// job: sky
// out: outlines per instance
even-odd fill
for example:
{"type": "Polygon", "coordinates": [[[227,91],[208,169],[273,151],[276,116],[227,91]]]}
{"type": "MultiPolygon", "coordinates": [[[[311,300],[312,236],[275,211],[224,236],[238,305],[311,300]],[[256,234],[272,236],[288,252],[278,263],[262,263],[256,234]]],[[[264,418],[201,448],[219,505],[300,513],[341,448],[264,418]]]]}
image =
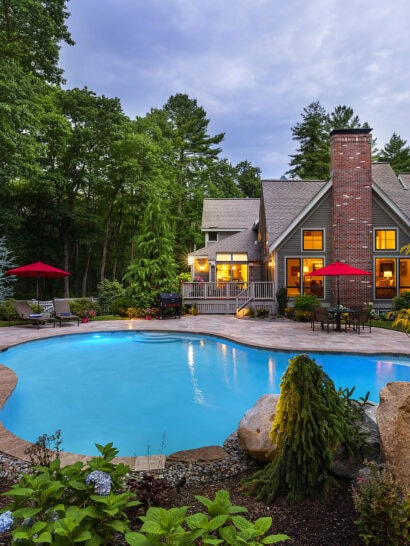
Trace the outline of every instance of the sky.
{"type": "Polygon", "coordinates": [[[153,108],[161,108],[171,96],[180,93],[186,94],[204,108],[209,120],[209,134],[225,133],[221,156],[235,165],[245,159],[261,169],[262,178],[280,178],[289,168],[289,155],[295,153],[298,143],[292,139],[292,127],[301,122],[304,108],[316,100],[330,113],[338,105],[351,106],[362,122],[368,122],[381,149],[395,132],[410,143],[410,43],[408,27],[410,12],[410,0],[72,0],[67,3],[70,17],[67,22],[75,46],[62,46],[59,65],[64,69],[67,88],[86,87],[99,95],[119,98],[125,113],[130,117],[143,116],[153,108]]]}

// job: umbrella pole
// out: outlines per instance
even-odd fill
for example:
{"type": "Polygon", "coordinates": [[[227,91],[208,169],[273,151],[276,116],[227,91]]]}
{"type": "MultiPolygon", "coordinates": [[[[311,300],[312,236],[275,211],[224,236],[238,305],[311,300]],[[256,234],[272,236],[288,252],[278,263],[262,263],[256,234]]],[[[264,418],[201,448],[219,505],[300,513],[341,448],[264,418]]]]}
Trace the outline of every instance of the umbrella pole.
{"type": "Polygon", "coordinates": [[[337,276],[337,305],[339,309],[340,303],[340,285],[339,276],[337,276]]]}
{"type": "Polygon", "coordinates": [[[36,280],[36,296],[38,304],[38,313],[40,312],[39,295],[39,278],[37,275],[36,280]]]}

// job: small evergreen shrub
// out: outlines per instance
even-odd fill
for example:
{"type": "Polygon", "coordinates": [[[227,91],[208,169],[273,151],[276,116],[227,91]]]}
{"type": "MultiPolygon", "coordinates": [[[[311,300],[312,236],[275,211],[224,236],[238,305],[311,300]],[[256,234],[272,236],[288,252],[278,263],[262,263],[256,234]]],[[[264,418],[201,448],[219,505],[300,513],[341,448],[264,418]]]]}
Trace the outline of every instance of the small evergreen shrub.
{"type": "Polygon", "coordinates": [[[264,318],[268,316],[269,315],[269,311],[267,308],[261,307],[257,307],[255,313],[256,311],[256,316],[259,318],[264,318]]]}
{"type": "Polygon", "coordinates": [[[357,480],[352,491],[354,506],[359,516],[355,523],[363,540],[366,545],[385,545],[404,546],[409,544],[410,538],[410,496],[406,497],[389,466],[368,461],[362,474],[357,480]]]}
{"type": "Polygon", "coordinates": [[[293,317],[295,321],[305,322],[309,322],[311,319],[311,311],[296,309],[294,311],[293,317]]]}
{"type": "Polygon", "coordinates": [[[97,285],[98,295],[98,302],[105,315],[106,314],[110,314],[112,311],[112,302],[116,300],[124,295],[125,290],[121,283],[115,280],[111,282],[109,279],[105,279],[97,285]]]}
{"type": "Polygon", "coordinates": [[[276,294],[276,298],[278,305],[278,314],[279,316],[283,316],[285,314],[285,310],[287,306],[288,301],[287,290],[285,287],[282,287],[277,290],[276,294]]]}
{"type": "Polygon", "coordinates": [[[334,383],[318,364],[306,355],[299,355],[289,360],[289,365],[282,379],[280,395],[270,436],[273,443],[272,460],[267,466],[245,481],[245,487],[260,500],[269,504],[277,495],[286,495],[288,502],[292,504],[307,498],[318,498],[332,481],[329,471],[334,454],[339,446],[344,446],[350,452],[357,450],[361,446],[355,445],[359,437],[358,429],[360,424],[356,422],[351,409],[346,403],[346,397],[349,393],[336,391],[334,383]]]}
{"type": "Polygon", "coordinates": [[[9,317],[16,318],[18,318],[18,315],[17,315],[13,305],[13,301],[12,299],[8,299],[1,303],[0,304],[0,320],[9,320],[9,317]]]}

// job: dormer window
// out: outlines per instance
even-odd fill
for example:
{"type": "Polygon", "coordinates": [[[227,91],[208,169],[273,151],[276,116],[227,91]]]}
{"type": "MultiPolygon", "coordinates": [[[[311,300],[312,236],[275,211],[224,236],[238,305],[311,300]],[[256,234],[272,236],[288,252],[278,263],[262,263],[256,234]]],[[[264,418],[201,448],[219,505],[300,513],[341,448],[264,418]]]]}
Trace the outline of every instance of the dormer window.
{"type": "Polygon", "coordinates": [[[208,241],[211,242],[217,242],[218,240],[218,233],[216,232],[208,232],[208,241]]]}

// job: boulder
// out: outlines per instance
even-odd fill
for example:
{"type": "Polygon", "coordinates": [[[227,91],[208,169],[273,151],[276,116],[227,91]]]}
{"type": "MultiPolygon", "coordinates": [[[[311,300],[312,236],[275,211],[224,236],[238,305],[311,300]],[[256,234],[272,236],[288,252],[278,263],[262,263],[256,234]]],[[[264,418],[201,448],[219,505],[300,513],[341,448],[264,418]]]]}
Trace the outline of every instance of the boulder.
{"type": "Polygon", "coordinates": [[[406,492],[410,493],[410,386],[410,382],[392,382],[387,384],[380,392],[380,403],[378,407],[376,415],[380,438],[381,451],[384,461],[392,467],[397,479],[406,492]]]}
{"type": "Polygon", "coordinates": [[[364,460],[371,461],[382,462],[380,455],[380,442],[377,425],[375,419],[376,406],[370,405],[365,408],[365,412],[360,427],[361,432],[365,434],[367,439],[368,445],[363,448],[359,453],[349,456],[344,448],[339,448],[334,455],[330,470],[335,476],[345,479],[352,479],[358,477],[363,466],[364,460]]]}
{"type": "Polygon", "coordinates": [[[259,398],[253,407],[247,411],[239,423],[238,428],[238,438],[240,447],[244,449],[249,456],[257,460],[267,462],[269,459],[269,454],[274,447],[269,436],[276,411],[279,395],[266,394],[259,398]]]}

